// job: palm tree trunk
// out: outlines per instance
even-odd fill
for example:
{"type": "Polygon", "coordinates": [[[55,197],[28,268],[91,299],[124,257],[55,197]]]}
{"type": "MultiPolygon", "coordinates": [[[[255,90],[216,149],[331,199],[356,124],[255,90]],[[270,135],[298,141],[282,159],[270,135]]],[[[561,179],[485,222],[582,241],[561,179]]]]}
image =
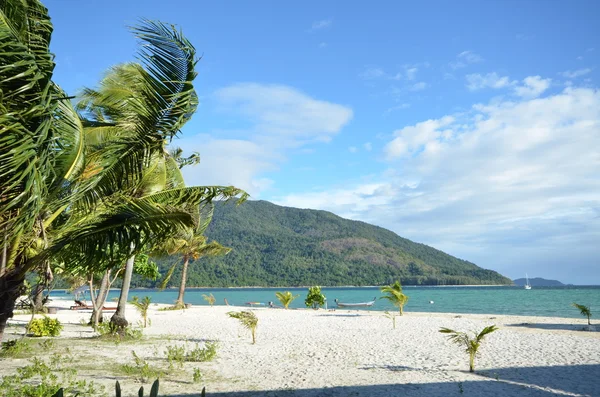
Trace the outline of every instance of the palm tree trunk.
{"type": "Polygon", "coordinates": [[[474,361],[476,353],[470,353],[469,370],[470,372],[474,372],[474,361]]]}
{"type": "Polygon", "coordinates": [[[111,323],[115,325],[118,328],[122,330],[129,324],[125,317],[126,304],[127,304],[131,280],[133,272],[133,267],[135,259],[135,255],[132,255],[126,262],[125,272],[123,278],[123,283],[121,289],[120,295],[116,312],[111,318],[111,323]]]}
{"type": "Polygon", "coordinates": [[[3,243],[2,256],[0,264],[0,276],[1,276],[5,273],[7,260],[8,250],[8,242],[7,227],[5,227],[4,234],[4,239],[3,243]]]}
{"type": "Polygon", "coordinates": [[[182,276],[179,291],[178,297],[175,304],[176,307],[184,307],[184,297],[185,289],[187,278],[187,273],[189,261],[189,257],[187,254],[183,256],[184,264],[183,262],[182,276]]]}
{"type": "Polygon", "coordinates": [[[25,276],[25,272],[13,270],[14,271],[5,272],[0,278],[0,342],[2,342],[8,319],[13,317],[13,312],[15,303],[21,293],[25,276]]]}
{"type": "Polygon", "coordinates": [[[103,307],[107,297],[108,293],[110,277],[110,270],[107,270],[103,276],[94,306],[93,312],[91,318],[91,324],[94,329],[97,329],[98,324],[102,317],[103,307]]]}

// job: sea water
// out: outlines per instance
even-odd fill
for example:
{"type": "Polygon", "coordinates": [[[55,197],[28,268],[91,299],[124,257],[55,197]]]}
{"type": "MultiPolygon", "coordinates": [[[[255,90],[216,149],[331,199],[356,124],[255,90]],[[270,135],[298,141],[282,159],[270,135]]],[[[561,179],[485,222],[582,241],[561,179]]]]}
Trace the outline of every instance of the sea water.
{"type": "MultiPolygon", "coordinates": [[[[426,312],[516,315],[562,317],[580,317],[579,311],[572,306],[573,302],[590,306],[593,314],[600,305],[600,286],[533,287],[530,291],[522,287],[496,286],[406,286],[402,289],[409,298],[404,311],[426,312]]],[[[195,305],[208,305],[203,295],[213,294],[217,305],[224,305],[226,299],[229,305],[246,306],[248,302],[258,302],[267,307],[269,302],[279,305],[275,292],[288,290],[299,297],[291,303],[290,308],[305,308],[304,302],[308,289],[304,288],[187,288],[185,295],[185,302],[195,305]]],[[[373,310],[377,311],[396,310],[386,299],[380,299],[382,295],[378,287],[323,287],[322,292],[326,296],[328,308],[336,308],[335,298],[344,303],[353,303],[366,302],[376,299],[375,304],[369,308],[359,308],[350,310],[373,310]]],[[[178,290],[170,289],[161,291],[150,289],[132,289],[128,298],[149,296],[153,303],[172,304],[177,298],[178,290]]],[[[73,299],[72,295],[64,291],[53,291],[52,299],[73,299]]],[[[107,301],[116,300],[119,295],[119,290],[111,290],[107,301]]],[[[89,301],[89,293],[84,298],[89,301]]]]}

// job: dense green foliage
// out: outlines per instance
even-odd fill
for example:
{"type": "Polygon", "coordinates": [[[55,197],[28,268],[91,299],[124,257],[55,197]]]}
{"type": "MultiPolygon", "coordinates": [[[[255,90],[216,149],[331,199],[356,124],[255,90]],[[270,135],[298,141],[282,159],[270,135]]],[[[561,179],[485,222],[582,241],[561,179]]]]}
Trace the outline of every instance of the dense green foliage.
{"type": "Polygon", "coordinates": [[[307,295],[305,299],[305,305],[314,309],[318,308],[325,305],[325,301],[326,299],[325,295],[321,292],[321,288],[318,286],[314,286],[309,288],[307,295]]]}
{"type": "MultiPolygon", "coordinates": [[[[259,286],[348,285],[380,285],[389,284],[400,278],[405,285],[511,284],[511,280],[494,271],[483,269],[470,262],[456,258],[426,245],[413,242],[403,238],[388,230],[362,222],[344,219],[329,212],[278,206],[265,201],[249,201],[240,206],[217,204],[212,222],[206,233],[208,237],[232,248],[232,252],[223,257],[201,258],[190,265],[187,285],[191,287],[259,286]]],[[[158,262],[161,273],[165,273],[172,263],[181,261],[180,257],[173,256],[158,262]]],[[[154,287],[159,283],[134,278],[135,286],[154,287]]],[[[169,285],[177,286],[181,277],[181,270],[178,266],[169,285]]]]}
{"type": "Polygon", "coordinates": [[[42,318],[35,319],[28,324],[27,330],[32,334],[37,337],[42,337],[49,336],[54,337],[59,336],[61,331],[62,331],[63,327],[59,320],[45,316],[42,318]]]}

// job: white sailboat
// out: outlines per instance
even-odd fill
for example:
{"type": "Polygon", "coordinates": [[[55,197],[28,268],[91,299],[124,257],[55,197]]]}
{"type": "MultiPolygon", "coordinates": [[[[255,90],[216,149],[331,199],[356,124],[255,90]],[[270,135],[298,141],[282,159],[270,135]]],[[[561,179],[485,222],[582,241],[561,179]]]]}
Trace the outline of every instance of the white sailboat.
{"type": "Polygon", "coordinates": [[[527,272],[526,274],[526,283],[524,287],[526,290],[530,290],[532,288],[529,282],[527,272]]]}

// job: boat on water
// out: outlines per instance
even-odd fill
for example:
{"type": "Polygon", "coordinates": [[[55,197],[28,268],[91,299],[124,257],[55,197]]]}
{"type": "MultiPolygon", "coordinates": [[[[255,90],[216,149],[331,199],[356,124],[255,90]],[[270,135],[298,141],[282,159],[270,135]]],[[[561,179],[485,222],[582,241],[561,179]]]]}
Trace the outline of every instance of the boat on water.
{"type": "Polygon", "coordinates": [[[531,290],[532,287],[531,286],[529,282],[528,276],[526,272],[526,283],[524,287],[527,290],[531,290]]]}
{"type": "Polygon", "coordinates": [[[343,303],[338,301],[340,300],[336,299],[335,298],[335,303],[338,305],[336,306],[341,308],[354,307],[369,307],[373,306],[377,298],[373,298],[373,300],[368,302],[354,303],[343,303]]]}

